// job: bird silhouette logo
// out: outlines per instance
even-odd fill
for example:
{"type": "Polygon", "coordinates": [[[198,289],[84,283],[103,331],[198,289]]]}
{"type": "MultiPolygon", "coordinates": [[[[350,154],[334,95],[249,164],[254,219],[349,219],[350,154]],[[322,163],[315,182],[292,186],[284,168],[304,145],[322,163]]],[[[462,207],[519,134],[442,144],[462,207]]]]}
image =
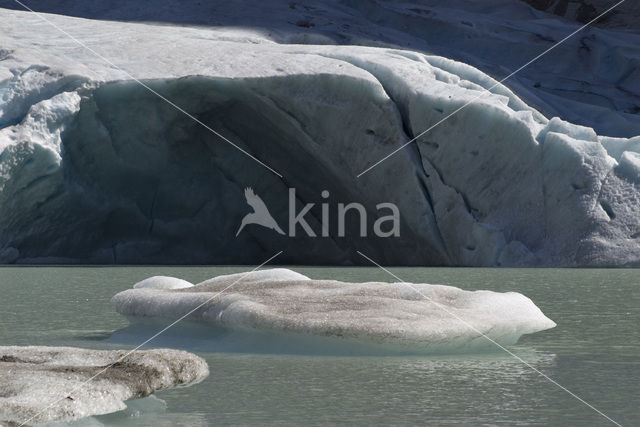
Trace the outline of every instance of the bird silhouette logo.
{"type": "Polygon", "coordinates": [[[236,234],[237,237],[239,234],[246,225],[255,224],[274,230],[283,236],[285,234],[273,218],[264,202],[259,196],[255,194],[252,188],[246,187],[244,193],[247,204],[254,210],[243,218],[240,226],[236,234]]]}

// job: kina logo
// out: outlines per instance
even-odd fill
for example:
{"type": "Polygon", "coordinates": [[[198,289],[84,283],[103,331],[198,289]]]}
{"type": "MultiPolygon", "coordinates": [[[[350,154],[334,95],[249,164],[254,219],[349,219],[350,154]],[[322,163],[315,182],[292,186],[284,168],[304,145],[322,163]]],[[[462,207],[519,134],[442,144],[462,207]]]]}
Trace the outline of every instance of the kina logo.
{"type": "Polygon", "coordinates": [[[251,187],[246,187],[244,193],[247,203],[254,211],[246,215],[245,215],[236,234],[237,237],[239,234],[246,225],[253,224],[259,225],[276,231],[283,236],[285,233],[279,226],[269,211],[262,199],[257,195],[256,195],[251,187]]]}
{"type": "MultiPolygon", "coordinates": [[[[320,218],[314,218],[319,224],[322,230],[314,230],[306,217],[317,203],[306,203],[301,210],[297,210],[296,188],[289,188],[288,233],[280,227],[261,198],[254,191],[250,186],[244,189],[245,202],[254,210],[243,217],[239,228],[236,233],[236,238],[247,225],[258,225],[275,231],[279,234],[291,237],[296,237],[298,231],[302,230],[308,237],[330,237],[330,215],[331,206],[328,202],[319,204],[321,212],[320,218]]],[[[392,203],[380,203],[376,205],[378,217],[371,228],[368,222],[368,212],[363,204],[355,202],[346,204],[337,202],[337,211],[333,215],[337,215],[337,237],[346,237],[347,214],[351,215],[353,220],[349,223],[358,227],[350,233],[353,235],[357,232],[360,237],[366,237],[371,230],[376,237],[400,237],[400,213],[398,207],[392,203]],[[389,215],[379,215],[386,211],[389,215]]],[[[330,192],[325,190],[320,193],[320,197],[324,200],[330,199],[330,192]]]]}

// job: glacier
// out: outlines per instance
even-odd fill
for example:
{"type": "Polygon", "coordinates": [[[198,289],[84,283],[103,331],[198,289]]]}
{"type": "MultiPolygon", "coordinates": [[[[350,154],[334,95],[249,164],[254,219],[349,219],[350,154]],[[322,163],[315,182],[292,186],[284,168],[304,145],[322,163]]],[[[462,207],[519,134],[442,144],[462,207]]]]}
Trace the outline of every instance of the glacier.
{"type": "MultiPolygon", "coordinates": [[[[232,29],[249,29],[263,38],[286,44],[320,44],[359,45],[398,48],[447,57],[469,64],[498,79],[503,78],[574,31],[588,19],[612,6],[612,0],[492,0],[488,2],[471,2],[467,0],[305,0],[298,1],[282,0],[259,1],[253,0],[210,0],[206,2],[177,0],[141,0],[134,2],[95,0],[72,2],[65,0],[29,0],[28,6],[35,10],[96,20],[128,21],[232,29]]],[[[640,136],[640,122],[637,117],[640,107],[640,71],[637,65],[640,58],[640,7],[637,2],[626,1],[604,17],[519,72],[504,83],[529,104],[548,117],[557,116],[576,124],[592,127],[600,134],[621,137],[640,136]]],[[[0,8],[25,10],[13,0],[0,0],[0,8]]]]}
{"type": "Polygon", "coordinates": [[[90,263],[257,264],[282,249],[278,262],[300,264],[364,264],[358,250],[381,263],[403,265],[525,266],[640,266],[640,137],[601,137],[593,129],[546,116],[475,67],[439,56],[391,47],[278,44],[260,32],[239,28],[200,28],[100,21],[50,15],[45,18],[74,34],[110,64],[28,12],[2,10],[0,58],[0,263],[90,263]],[[399,238],[347,236],[321,238],[280,236],[268,230],[248,227],[236,239],[235,232],[247,210],[242,190],[249,185],[262,197],[279,224],[287,223],[289,188],[295,188],[299,204],[317,203],[306,219],[319,230],[323,190],[330,191],[332,203],[359,202],[372,214],[378,202],[396,203],[403,219],[399,238]],[[283,175],[275,175],[156,96],[138,82],[165,97],[283,175]],[[470,100],[470,105],[359,179],[359,173],[470,100]]]}
{"type": "Polygon", "coordinates": [[[330,280],[314,280],[288,269],[271,269],[260,271],[219,276],[187,288],[166,289],[164,279],[146,279],[149,286],[143,288],[137,287],[117,293],[112,299],[117,311],[135,324],[155,319],[165,323],[192,312],[185,320],[209,325],[211,332],[203,335],[203,340],[212,340],[230,333],[235,341],[251,341],[254,348],[264,346],[276,348],[283,342],[297,343],[306,348],[313,348],[314,340],[319,342],[320,349],[326,351],[326,347],[347,347],[351,351],[378,354],[398,354],[484,351],[495,346],[515,344],[522,335],[545,330],[556,326],[530,299],[516,292],[466,291],[451,286],[420,284],[374,282],[352,283],[330,280]]]}
{"type": "Polygon", "coordinates": [[[127,409],[126,400],[144,397],[158,390],[179,386],[187,386],[200,382],[209,375],[209,369],[204,359],[185,351],[162,349],[137,351],[120,360],[127,352],[120,350],[92,350],[68,347],[45,347],[33,346],[23,347],[9,346],[0,348],[0,425],[11,425],[70,421],[94,415],[105,414],[127,409]],[[110,364],[114,365],[92,381],[87,381],[110,364]]]}

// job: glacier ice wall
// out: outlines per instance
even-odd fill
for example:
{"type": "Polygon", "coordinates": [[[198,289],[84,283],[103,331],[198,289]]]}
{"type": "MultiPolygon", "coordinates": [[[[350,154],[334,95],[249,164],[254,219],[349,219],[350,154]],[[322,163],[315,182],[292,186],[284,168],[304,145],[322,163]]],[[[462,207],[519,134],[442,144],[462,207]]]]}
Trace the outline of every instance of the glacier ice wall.
{"type": "MultiPolygon", "coordinates": [[[[522,0],[537,9],[541,10],[570,19],[575,20],[581,23],[586,23],[594,19],[614,4],[605,0],[593,0],[585,1],[571,0],[567,1],[555,0],[522,0]]],[[[636,2],[624,2],[612,13],[596,22],[597,25],[608,28],[631,29],[638,29],[640,14],[640,5],[636,2]]]]}
{"type": "Polygon", "coordinates": [[[97,36],[100,56],[120,59],[119,70],[69,41],[32,15],[6,11],[12,18],[0,67],[0,262],[179,263],[259,263],[281,249],[280,262],[315,264],[363,263],[356,249],[383,263],[408,265],[599,266],[640,264],[639,139],[599,137],[592,129],[545,117],[501,84],[361,178],[357,174],[496,83],[493,79],[470,66],[441,57],[388,48],[278,45],[252,33],[89,21],[51,16],[59,25],[72,26],[80,38],[93,40],[96,25],[116,38],[104,40],[97,36]],[[295,188],[298,206],[315,203],[306,219],[317,232],[321,227],[321,203],[361,203],[375,219],[377,203],[394,202],[401,212],[400,238],[357,237],[357,217],[348,217],[346,237],[337,237],[334,215],[330,218],[330,237],[282,236],[270,230],[250,226],[236,238],[235,233],[248,208],[242,190],[249,185],[262,198],[279,224],[288,224],[288,188],[295,188]],[[141,86],[134,77],[282,174],[279,178],[141,86]]]}

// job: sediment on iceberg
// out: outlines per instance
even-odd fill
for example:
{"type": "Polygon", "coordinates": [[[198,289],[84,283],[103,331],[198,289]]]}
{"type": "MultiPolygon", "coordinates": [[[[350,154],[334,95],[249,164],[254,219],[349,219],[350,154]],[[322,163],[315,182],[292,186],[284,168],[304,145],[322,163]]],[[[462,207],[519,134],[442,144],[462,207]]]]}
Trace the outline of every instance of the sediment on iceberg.
{"type": "Polygon", "coordinates": [[[23,423],[34,424],[57,421],[69,421],[94,415],[105,414],[126,409],[125,401],[147,396],[156,391],[172,387],[192,385],[203,380],[209,373],[208,366],[202,358],[184,351],[161,349],[137,351],[120,360],[128,351],[111,351],[93,350],[65,347],[11,347],[0,347],[0,424],[17,425],[23,423]],[[111,367],[92,380],[88,380],[111,365],[111,367]]]}
{"type": "MultiPolygon", "coordinates": [[[[357,249],[381,263],[406,265],[523,266],[613,266],[640,265],[640,221],[635,211],[640,202],[638,158],[640,139],[598,137],[592,129],[544,117],[503,86],[473,67],[440,57],[388,48],[281,45],[253,36],[186,29],[115,23],[93,22],[54,17],[92,35],[96,24],[136,38],[141,54],[130,57],[127,67],[128,75],[108,67],[85,51],[52,45],[52,53],[35,52],[22,40],[8,38],[0,73],[0,262],[256,264],[285,248],[278,262],[298,264],[365,264],[357,249]],[[295,238],[253,225],[234,235],[248,209],[243,188],[250,187],[264,200],[276,222],[286,229],[290,219],[289,188],[295,188],[296,212],[308,203],[315,203],[305,218],[317,236],[308,236],[299,226],[295,238]],[[401,215],[399,237],[376,237],[371,229],[380,203],[395,203],[401,215]],[[281,179],[133,81],[133,76],[283,175],[281,179]],[[357,214],[348,216],[344,238],[337,233],[336,205],[362,203],[367,213],[367,236],[362,238],[357,214]],[[470,100],[472,104],[365,175],[356,175],[470,100]],[[155,38],[161,36],[167,41],[160,55],[166,60],[149,67],[148,55],[160,54],[155,38]],[[329,236],[322,236],[322,203],[330,203],[329,236]],[[78,59],[72,64],[59,58],[66,54],[78,59]]],[[[117,55],[125,36],[104,45],[105,55],[117,55]]]]}
{"type": "MultiPolygon", "coordinates": [[[[555,327],[555,323],[546,317],[529,298],[516,292],[466,291],[450,286],[375,282],[351,283],[328,280],[313,280],[285,268],[220,276],[186,288],[167,289],[164,278],[158,279],[156,288],[152,278],[145,280],[147,286],[123,291],[111,298],[118,312],[130,318],[132,322],[145,322],[152,318],[162,321],[174,320],[200,307],[185,320],[207,325],[217,332],[244,333],[250,338],[269,333],[275,342],[281,342],[288,337],[294,340],[310,342],[314,337],[336,345],[361,344],[361,351],[397,353],[428,353],[482,351],[496,347],[487,337],[502,345],[514,344],[521,336],[555,327]]],[[[202,338],[211,340],[214,334],[202,338]]]]}

